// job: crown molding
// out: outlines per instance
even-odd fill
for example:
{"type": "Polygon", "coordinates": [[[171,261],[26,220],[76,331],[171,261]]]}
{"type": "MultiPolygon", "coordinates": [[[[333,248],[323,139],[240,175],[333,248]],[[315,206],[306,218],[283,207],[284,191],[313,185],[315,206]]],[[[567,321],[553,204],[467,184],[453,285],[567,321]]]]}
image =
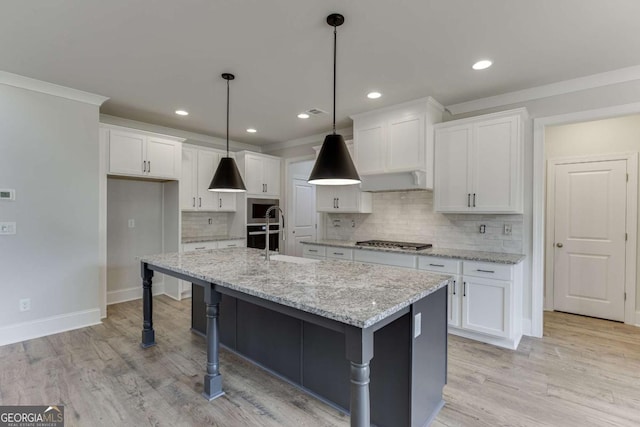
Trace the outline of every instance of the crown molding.
{"type": "Polygon", "coordinates": [[[477,111],[519,103],[575,92],[621,83],[637,80],[640,80],[640,65],[639,65],[573,79],[558,82],[550,84],[479,99],[450,105],[446,106],[446,110],[455,115],[477,111]]]}
{"type": "MultiPolygon", "coordinates": [[[[104,124],[132,128],[153,133],[167,135],[180,138],[184,138],[186,143],[192,143],[199,145],[210,147],[226,149],[226,139],[178,129],[128,119],[104,114],[100,114],[100,122],[104,124]]],[[[243,143],[229,140],[230,151],[236,151],[247,150],[259,152],[263,151],[262,147],[250,144],[243,143]]]]}
{"type": "Polygon", "coordinates": [[[109,98],[91,93],[59,85],[7,72],[0,70],[0,84],[11,86],[58,97],[72,100],[97,106],[101,106],[109,98]]]}
{"type": "MultiPolygon", "coordinates": [[[[287,141],[265,145],[262,146],[262,150],[264,153],[288,148],[312,144],[321,144],[325,137],[329,131],[320,133],[309,136],[287,141]]],[[[351,127],[336,130],[336,133],[343,135],[347,140],[352,136],[353,132],[351,127]]]]}

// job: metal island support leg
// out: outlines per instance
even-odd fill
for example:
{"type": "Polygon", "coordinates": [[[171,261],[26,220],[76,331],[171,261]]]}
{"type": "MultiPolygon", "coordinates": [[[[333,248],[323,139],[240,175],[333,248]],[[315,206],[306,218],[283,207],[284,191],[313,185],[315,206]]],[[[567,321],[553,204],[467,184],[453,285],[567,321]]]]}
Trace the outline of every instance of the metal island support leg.
{"type": "Polygon", "coordinates": [[[206,328],[207,332],[206,336],[207,344],[207,373],[204,378],[204,387],[203,396],[210,401],[224,395],[222,388],[222,376],[219,371],[219,306],[221,299],[221,294],[214,289],[214,284],[205,286],[204,298],[206,306],[207,327],[206,328]]]}
{"type": "Polygon", "coordinates": [[[369,363],[373,356],[373,332],[369,330],[349,326],[345,331],[346,345],[346,356],[350,363],[350,423],[351,427],[370,427],[370,397],[369,392],[370,372],[369,363]]]}
{"type": "Polygon", "coordinates": [[[154,272],[148,268],[148,264],[144,263],[141,266],[141,272],[143,288],[143,325],[141,347],[147,348],[155,345],[155,332],[153,328],[153,322],[152,318],[153,314],[152,297],[152,279],[154,272]]]}

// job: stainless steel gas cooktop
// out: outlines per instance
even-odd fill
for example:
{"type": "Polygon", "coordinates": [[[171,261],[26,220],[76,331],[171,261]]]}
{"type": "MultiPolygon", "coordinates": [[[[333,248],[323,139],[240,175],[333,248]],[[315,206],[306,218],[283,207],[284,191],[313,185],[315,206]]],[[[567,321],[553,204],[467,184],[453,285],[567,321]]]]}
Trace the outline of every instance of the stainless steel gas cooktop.
{"type": "Polygon", "coordinates": [[[388,241],[378,240],[369,240],[367,241],[362,241],[356,242],[356,246],[371,247],[386,248],[390,248],[410,250],[421,250],[431,248],[432,244],[421,243],[401,242],[388,241]]]}

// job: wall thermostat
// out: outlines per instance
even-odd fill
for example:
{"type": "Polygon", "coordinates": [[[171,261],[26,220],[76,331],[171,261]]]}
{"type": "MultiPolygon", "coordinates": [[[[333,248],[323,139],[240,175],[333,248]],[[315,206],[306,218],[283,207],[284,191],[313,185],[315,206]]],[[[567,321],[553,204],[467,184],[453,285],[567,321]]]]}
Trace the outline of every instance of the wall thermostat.
{"type": "Polygon", "coordinates": [[[15,200],[15,190],[13,189],[0,189],[0,200],[7,200],[11,201],[15,200]]]}

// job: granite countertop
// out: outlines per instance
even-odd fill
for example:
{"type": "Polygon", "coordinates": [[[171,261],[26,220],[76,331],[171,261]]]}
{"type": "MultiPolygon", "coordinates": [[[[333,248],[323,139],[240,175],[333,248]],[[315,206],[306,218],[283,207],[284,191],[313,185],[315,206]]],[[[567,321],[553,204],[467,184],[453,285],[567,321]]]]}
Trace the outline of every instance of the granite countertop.
{"type": "Polygon", "coordinates": [[[181,243],[185,244],[186,243],[193,243],[212,242],[216,241],[237,240],[242,240],[246,237],[230,236],[212,236],[214,237],[209,236],[209,237],[184,238],[183,238],[181,243]]]}
{"type": "Polygon", "coordinates": [[[487,262],[505,264],[517,264],[526,258],[524,254],[516,254],[480,251],[454,249],[448,248],[431,248],[417,251],[413,250],[356,246],[354,242],[350,241],[330,240],[320,240],[316,241],[302,241],[301,244],[307,244],[323,246],[339,247],[363,250],[403,253],[428,256],[440,257],[457,259],[471,261],[487,262]]]}
{"type": "Polygon", "coordinates": [[[268,262],[264,260],[264,250],[249,248],[230,248],[226,249],[155,255],[142,257],[142,262],[201,279],[231,289],[361,328],[366,328],[388,317],[448,284],[450,276],[409,269],[336,260],[325,260],[303,264],[272,260],[268,262]]]}

